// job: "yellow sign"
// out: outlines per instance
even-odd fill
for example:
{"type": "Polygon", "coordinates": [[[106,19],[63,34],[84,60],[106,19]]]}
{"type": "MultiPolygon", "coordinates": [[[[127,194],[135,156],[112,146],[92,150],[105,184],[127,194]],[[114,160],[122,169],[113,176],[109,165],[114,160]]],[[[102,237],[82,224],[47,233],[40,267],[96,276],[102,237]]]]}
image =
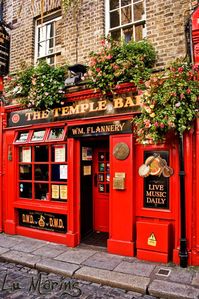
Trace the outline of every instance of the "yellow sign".
{"type": "Polygon", "coordinates": [[[154,233],[150,233],[152,234],[149,236],[147,244],[150,246],[154,246],[154,247],[157,245],[157,241],[155,236],[154,233]]]}

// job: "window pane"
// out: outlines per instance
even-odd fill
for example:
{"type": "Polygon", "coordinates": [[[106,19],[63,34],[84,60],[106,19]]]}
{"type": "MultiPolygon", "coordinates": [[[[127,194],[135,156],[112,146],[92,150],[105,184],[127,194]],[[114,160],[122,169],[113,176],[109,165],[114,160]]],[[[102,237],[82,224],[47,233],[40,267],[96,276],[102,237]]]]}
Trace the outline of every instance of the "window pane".
{"type": "Polygon", "coordinates": [[[134,21],[138,21],[143,19],[144,11],[144,7],[142,2],[140,3],[138,3],[134,5],[134,21]]]}
{"type": "Polygon", "coordinates": [[[112,10],[118,8],[119,8],[119,0],[110,0],[110,10],[112,10]]]}
{"type": "Polygon", "coordinates": [[[27,147],[23,146],[25,147],[20,147],[19,150],[19,161],[22,162],[27,162],[25,163],[30,162],[32,161],[31,154],[31,147],[27,147]]]}
{"type": "Polygon", "coordinates": [[[67,165],[63,165],[56,164],[52,165],[51,180],[54,181],[63,181],[67,180],[68,174],[68,170],[67,165]]]}
{"type": "Polygon", "coordinates": [[[34,147],[35,157],[35,162],[48,162],[48,147],[46,146],[36,146],[34,147]]]}
{"type": "Polygon", "coordinates": [[[126,28],[123,30],[123,33],[125,42],[128,42],[133,39],[133,26],[126,28]]]}
{"type": "Polygon", "coordinates": [[[42,42],[38,44],[38,57],[41,57],[46,55],[46,42],[42,42]]]}
{"type": "Polygon", "coordinates": [[[46,26],[45,25],[43,26],[38,28],[38,42],[45,41],[46,39],[46,26]]]}
{"type": "Polygon", "coordinates": [[[30,165],[20,165],[19,170],[19,179],[22,180],[32,180],[32,166],[30,165]]]}
{"type": "Polygon", "coordinates": [[[32,198],[32,184],[30,183],[19,183],[19,196],[22,198],[32,198]]]}
{"type": "Polygon", "coordinates": [[[119,18],[119,13],[118,11],[114,11],[110,13],[110,28],[112,28],[116,27],[120,25],[119,18]]]}
{"type": "Polygon", "coordinates": [[[46,59],[46,62],[50,65],[54,65],[55,63],[55,57],[53,56],[49,57],[46,59]]]}
{"type": "Polygon", "coordinates": [[[47,53],[45,54],[52,54],[54,51],[54,40],[53,39],[49,39],[46,44],[47,48],[46,51],[47,49],[47,53]]]}
{"type": "Polygon", "coordinates": [[[48,188],[48,184],[39,183],[35,183],[34,185],[35,189],[35,199],[47,200],[48,198],[48,193],[49,195],[48,188]]]}
{"type": "Polygon", "coordinates": [[[40,181],[47,181],[48,179],[48,173],[49,175],[48,169],[48,165],[44,164],[40,164],[42,165],[35,165],[34,175],[34,179],[40,181]]]}
{"type": "Polygon", "coordinates": [[[39,141],[43,140],[45,134],[45,130],[41,130],[39,131],[34,131],[33,135],[31,139],[31,141],[39,141]]]}
{"type": "Polygon", "coordinates": [[[121,0],[121,6],[125,6],[131,4],[131,0],[121,0]]]}
{"type": "Polygon", "coordinates": [[[132,19],[132,17],[131,6],[127,6],[129,7],[122,8],[121,13],[121,23],[122,25],[126,24],[131,23],[132,19]]]}
{"type": "Polygon", "coordinates": [[[112,39],[114,39],[116,41],[120,41],[121,39],[121,31],[119,28],[118,30],[112,31],[111,34],[112,39]]]}
{"type": "Polygon", "coordinates": [[[16,142],[23,142],[27,141],[28,135],[29,132],[19,132],[18,134],[18,138],[17,136],[16,142]]]}
{"type": "Polygon", "coordinates": [[[46,31],[47,31],[46,39],[48,39],[54,37],[54,28],[53,23],[51,23],[46,26],[47,27],[46,31]]]}
{"type": "Polygon", "coordinates": [[[51,129],[48,139],[50,140],[53,139],[53,140],[56,139],[62,139],[63,137],[64,129],[62,128],[53,128],[55,129],[51,129]]]}
{"type": "Polygon", "coordinates": [[[135,26],[135,41],[138,41],[143,39],[143,29],[144,25],[142,23],[141,25],[135,26]]]}
{"type": "Polygon", "coordinates": [[[52,162],[66,162],[67,160],[67,150],[65,145],[56,145],[52,147],[52,155],[51,159],[52,157],[52,162]]]}

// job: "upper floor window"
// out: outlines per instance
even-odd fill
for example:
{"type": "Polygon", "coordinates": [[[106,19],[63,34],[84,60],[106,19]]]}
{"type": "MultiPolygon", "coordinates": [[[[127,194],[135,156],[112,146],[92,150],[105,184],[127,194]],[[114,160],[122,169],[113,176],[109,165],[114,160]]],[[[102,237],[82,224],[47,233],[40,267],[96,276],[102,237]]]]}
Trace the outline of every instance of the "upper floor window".
{"type": "Polygon", "coordinates": [[[35,46],[36,44],[35,53],[35,62],[39,62],[37,61],[41,59],[46,59],[47,62],[51,65],[57,65],[60,63],[61,53],[61,31],[60,22],[61,18],[60,13],[56,13],[55,15],[46,17],[42,21],[39,19],[36,24],[36,39],[35,46]]]}
{"type": "Polygon", "coordinates": [[[143,39],[146,35],[145,20],[146,22],[145,0],[106,0],[106,33],[109,33],[114,40],[124,40],[127,42],[131,40],[138,41],[143,39]]]}

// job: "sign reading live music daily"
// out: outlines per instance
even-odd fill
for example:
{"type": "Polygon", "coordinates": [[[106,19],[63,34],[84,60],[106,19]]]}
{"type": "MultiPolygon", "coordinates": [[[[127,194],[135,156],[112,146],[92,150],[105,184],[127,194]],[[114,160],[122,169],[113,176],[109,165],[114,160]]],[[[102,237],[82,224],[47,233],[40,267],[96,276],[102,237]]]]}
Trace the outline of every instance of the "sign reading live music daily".
{"type": "Polygon", "coordinates": [[[163,209],[169,209],[169,178],[172,174],[168,172],[173,169],[167,166],[169,155],[167,151],[156,151],[158,152],[150,151],[145,151],[144,156],[145,166],[152,170],[144,177],[144,208],[163,209]]]}
{"type": "Polygon", "coordinates": [[[117,114],[124,114],[132,112],[138,111],[140,106],[139,98],[135,96],[119,96],[121,97],[116,97],[111,100],[107,98],[102,100],[96,99],[97,98],[90,99],[71,102],[66,102],[64,106],[60,107],[47,111],[22,110],[14,112],[8,113],[8,126],[11,127],[50,122],[54,122],[62,120],[78,119],[83,118],[88,118],[100,116],[107,116],[117,114]]]}
{"type": "Polygon", "coordinates": [[[22,226],[43,230],[54,231],[54,232],[65,233],[67,232],[67,222],[66,215],[48,213],[35,211],[19,210],[19,225],[22,226]]]}

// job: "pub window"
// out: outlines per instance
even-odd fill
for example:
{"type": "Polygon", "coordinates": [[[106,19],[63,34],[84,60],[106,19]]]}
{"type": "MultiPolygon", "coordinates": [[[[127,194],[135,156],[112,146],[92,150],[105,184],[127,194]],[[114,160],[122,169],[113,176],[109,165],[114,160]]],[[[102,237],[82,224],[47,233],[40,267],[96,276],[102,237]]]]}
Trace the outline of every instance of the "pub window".
{"type": "MultiPolygon", "coordinates": [[[[41,144],[30,143],[18,146],[18,195],[20,199],[35,200],[62,201],[67,201],[67,182],[68,176],[67,153],[67,146],[66,142],[60,141],[55,143],[41,144]]],[[[30,141],[35,138],[44,138],[45,134],[45,130],[33,131],[32,133],[30,141]]],[[[56,128],[58,138],[61,136],[64,138],[64,128],[56,128]]],[[[50,138],[51,130],[48,134],[48,138],[50,138]]],[[[52,134],[52,139],[55,139],[53,133],[52,134]]]]}
{"type": "Polygon", "coordinates": [[[106,0],[106,33],[111,35],[114,40],[123,40],[127,42],[131,40],[137,41],[141,40],[146,37],[146,23],[145,0],[106,0]]]}
{"type": "Polygon", "coordinates": [[[49,136],[48,134],[47,140],[51,141],[54,140],[63,140],[65,135],[65,133],[64,128],[52,128],[51,130],[50,128],[49,136]]]}
{"type": "Polygon", "coordinates": [[[35,130],[33,133],[32,138],[31,136],[31,141],[43,141],[44,140],[45,130],[35,130]]]}
{"type": "Polygon", "coordinates": [[[56,65],[60,64],[61,54],[61,16],[60,12],[55,13],[57,14],[47,16],[43,18],[43,22],[39,18],[36,23],[36,28],[35,33],[36,31],[35,42],[36,47],[35,52],[35,63],[42,59],[46,60],[48,64],[56,66],[56,65]]]}
{"type": "Polygon", "coordinates": [[[16,135],[16,139],[15,142],[18,143],[23,143],[27,141],[28,140],[28,136],[29,132],[19,132],[17,136],[16,135]]]}

